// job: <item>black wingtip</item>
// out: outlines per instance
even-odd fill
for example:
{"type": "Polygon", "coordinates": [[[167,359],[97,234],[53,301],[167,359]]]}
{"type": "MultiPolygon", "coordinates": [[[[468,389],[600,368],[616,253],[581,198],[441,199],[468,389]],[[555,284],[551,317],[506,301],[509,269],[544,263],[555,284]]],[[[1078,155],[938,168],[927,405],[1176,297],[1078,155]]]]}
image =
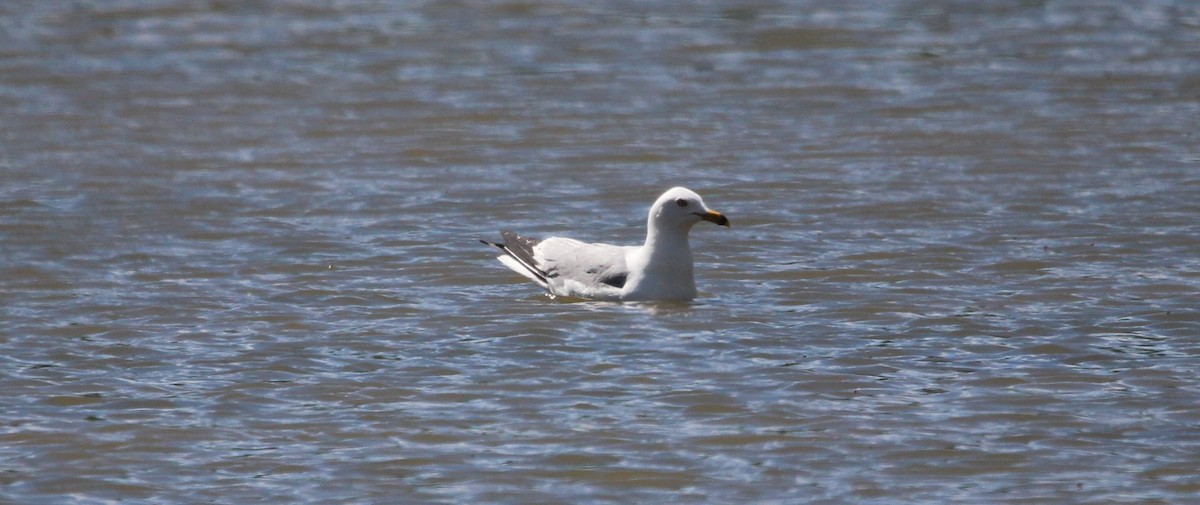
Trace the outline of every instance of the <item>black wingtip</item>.
{"type": "Polygon", "coordinates": [[[479,239],[480,242],[495,247],[511,258],[515,260],[531,274],[539,279],[542,284],[546,285],[547,273],[533,265],[534,260],[531,248],[539,242],[538,240],[520,236],[511,231],[503,230],[501,233],[505,239],[505,243],[498,243],[479,239]]]}

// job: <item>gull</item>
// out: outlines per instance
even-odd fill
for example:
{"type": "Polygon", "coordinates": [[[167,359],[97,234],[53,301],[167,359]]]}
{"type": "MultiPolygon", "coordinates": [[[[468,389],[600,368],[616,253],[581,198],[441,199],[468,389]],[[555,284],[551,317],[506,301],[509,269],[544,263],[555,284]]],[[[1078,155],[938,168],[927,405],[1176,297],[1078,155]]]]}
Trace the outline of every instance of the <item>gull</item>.
{"type": "Polygon", "coordinates": [[[729,227],[729,220],[721,213],[708,209],[699,195],[684,187],[674,187],[662,194],[649,209],[645,243],[640,246],[622,246],[598,243],[587,243],[565,237],[550,237],[543,240],[522,236],[508,230],[501,230],[503,243],[480,241],[504,252],[496,258],[507,267],[546,289],[551,296],[613,301],[690,300],[696,295],[693,273],[693,263],[688,237],[691,228],[702,220],[729,227]]]}

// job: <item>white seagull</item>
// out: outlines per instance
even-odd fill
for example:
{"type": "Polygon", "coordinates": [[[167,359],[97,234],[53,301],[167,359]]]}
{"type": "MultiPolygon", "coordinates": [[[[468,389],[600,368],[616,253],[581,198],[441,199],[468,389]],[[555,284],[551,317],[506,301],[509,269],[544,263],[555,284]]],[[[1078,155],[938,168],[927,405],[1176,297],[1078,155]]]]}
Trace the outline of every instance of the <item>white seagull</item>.
{"type": "Polygon", "coordinates": [[[621,246],[597,243],[586,243],[569,238],[553,237],[542,240],[521,236],[509,230],[501,231],[504,243],[481,241],[504,251],[497,259],[509,268],[545,288],[551,295],[610,301],[689,300],[697,295],[693,275],[693,262],[687,236],[693,225],[702,220],[729,227],[729,220],[721,213],[708,209],[699,195],[683,187],[675,187],[662,194],[649,209],[645,244],[638,246],[621,246]]]}

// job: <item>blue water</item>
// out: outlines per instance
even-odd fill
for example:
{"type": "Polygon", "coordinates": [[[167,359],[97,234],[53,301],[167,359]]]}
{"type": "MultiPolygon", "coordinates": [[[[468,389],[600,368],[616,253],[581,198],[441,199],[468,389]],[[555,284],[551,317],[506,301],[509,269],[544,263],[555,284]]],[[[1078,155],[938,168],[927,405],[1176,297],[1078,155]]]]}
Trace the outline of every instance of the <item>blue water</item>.
{"type": "Polygon", "coordinates": [[[839,2],[630,4],[292,2],[252,5],[163,1],[127,3],[5,3],[0,13],[0,392],[0,503],[1191,503],[1200,493],[1200,396],[1194,365],[1200,350],[1200,176],[1195,135],[1200,102],[1200,10],[1190,2],[839,2]],[[701,223],[691,233],[700,298],[690,304],[618,304],[553,300],[502,266],[478,239],[495,239],[499,228],[613,243],[638,243],[649,203],[674,184],[691,187],[734,222],[731,230],[701,223]]]}

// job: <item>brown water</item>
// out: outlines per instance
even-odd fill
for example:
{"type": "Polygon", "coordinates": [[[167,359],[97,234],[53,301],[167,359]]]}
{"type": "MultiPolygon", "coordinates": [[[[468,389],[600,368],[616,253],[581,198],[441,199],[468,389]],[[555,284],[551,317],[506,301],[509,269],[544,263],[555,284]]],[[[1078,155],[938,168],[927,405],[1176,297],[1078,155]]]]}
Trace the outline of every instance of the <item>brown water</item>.
{"type": "Polygon", "coordinates": [[[0,503],[1196,503],[1200,495],[1200,5],[1190,1],[776,2],[257,2],[0,2],[0,503]],[[552,302],[499,264],[477,238],[495,238],[498,228],[632,244],[641,238],[645,209],[661,190],[678,183],[695,189],[734,221],[732,230],[700,225],[692,232],[701,298],[687,306],[552,302]]]}

